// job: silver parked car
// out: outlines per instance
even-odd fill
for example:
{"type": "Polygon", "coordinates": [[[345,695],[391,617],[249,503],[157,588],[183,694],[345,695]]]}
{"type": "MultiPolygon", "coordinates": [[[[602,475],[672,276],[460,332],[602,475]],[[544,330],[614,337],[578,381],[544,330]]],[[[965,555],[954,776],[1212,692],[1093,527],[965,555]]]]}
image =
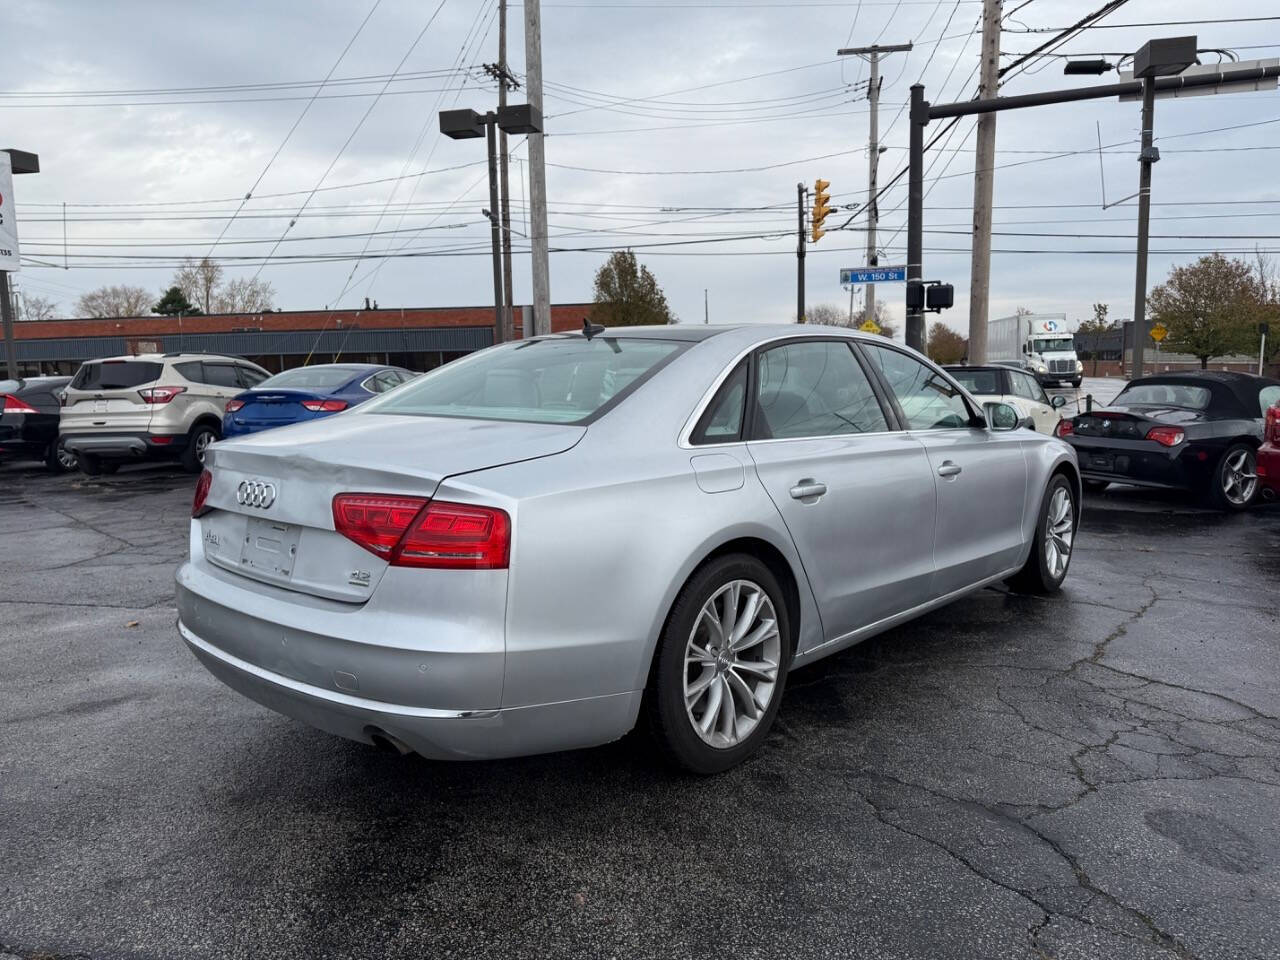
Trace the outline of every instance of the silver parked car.
{"type": "Polygon", "coordinates": [[[223,442],[212,448],[194,498],[189,560],[178,573],[179,632],[214,676],[259,703],[337,735],[437,758],[495,758],[597,745],[620,738],[643,716],[667,754],[686,769],[706,773],[727,769],[760,747],[778,711],[788,672],[1001,579],[1031,591],[1056,591],[1066,575],[1079,514],[1080,482],[1075,456],[1066,442],[1022,429],[1007,404],[978,405],[950,376],[915,353],[881,338],[831,328],[786,326],[635,328],[537,338],[480,351],[333,418],[223,442]]]}

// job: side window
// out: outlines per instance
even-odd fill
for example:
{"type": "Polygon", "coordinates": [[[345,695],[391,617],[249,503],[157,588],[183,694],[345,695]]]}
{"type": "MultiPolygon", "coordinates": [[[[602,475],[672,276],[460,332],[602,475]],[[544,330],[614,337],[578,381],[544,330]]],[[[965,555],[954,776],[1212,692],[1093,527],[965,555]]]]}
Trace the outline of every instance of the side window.
{"type": "Polygon", "coordinates": [[[1033,385],[1027,375],[1020,372],[1011,371],[1009,375],[1014,395],[1030,400],[1038,400],[1038,387],[1033,389],[1033,385]]]}
{"type": "Polygon", "coordinates": [[[940,374],[914,358],[896,350],[869,343],[863,345],[863,349],[880,370],[902,409],[909,429],[917,430],[963,428],[969,426],[971,413],[960,392],[940,374]]]}
{"type": "Polygon", "coordinates": [[[1051,405],[1051,401],[1044,388],[1034,376],[1027,374],[1025,377],[1031,391],[1032,398],[1038,402],[1047,405],[1051,405]]]}
{"type": "Polygon", "coordinates": [[[399,375],[393,371],[382,371],[374,377],[375,381],[378,385],[377,392],[381,393],[392,389],[399,385],[400,381],[399,375]]]}
{"type": "Polygon", "coordinates": [[[744,359],[724,382],[700,419],[691,437],[692,444],[703,444],[733,442],[742,439],[743,419],[745,409],[748,361],[744,359]]]}
{"type": "Polygon", "coordinates": [[[774,347],[758,354],[755,385],[756,412],[753,437],[757,439],[815,437],[885,431],[889,429],[885,414],[867,377],[848,344],[842,341],[803,341],[774,347]]]}
{"type": "Polygon", "coordinates": [[[174,364],[174,369],[182,375],[187,380],[194,383],[204,383],[203,366],[200,361],[188,361],[174,364]]]}
{"type": "Polygon", "coordinates": [[[235,366],[228,364],[216,364],[206,363],[204,367],[205,375],[205,382],[215,386],[240,388],[240,381],[237,375],[235,366]]]}
{"type": "Polygon", "coordinates": [[[1272,385],[1261,389],[1259,396],[1261,415],[1265,415],[1266,410],[1270,407],[1280,403],[1280,386],[1272,385]]]}
{"type": "Polygon", "coordinates": [[[256,369],[245,366],[237,365],[236,369],[239,375],[240,385],[246,388],[253,388],[266,379],[266,375],[256,369]]]}

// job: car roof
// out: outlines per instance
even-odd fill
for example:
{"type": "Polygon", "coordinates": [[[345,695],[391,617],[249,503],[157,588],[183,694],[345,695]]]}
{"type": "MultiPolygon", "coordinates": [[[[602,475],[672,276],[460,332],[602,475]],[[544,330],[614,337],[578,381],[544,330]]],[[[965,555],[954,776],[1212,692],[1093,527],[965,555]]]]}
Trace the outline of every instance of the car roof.
{"type": "Polygon", "coordinates": [[[943,369],[951,372],[974,371],[985,371],[1004,372],[1013,369],[1019,369],[996,363],[989,364],[971,365],[961,364],[947,364],[941,365],[943,369]]]}
{"type": "Polygon", "coordinates": [[[83,362],[88,363],[141,361],[154,362],[162,362],[167,359],[188,361],[193,360],[207,360],[231,362],[247,362],[243,358],[226,355],[199,353],[145,353],[134,355],[124,355],[111,357],[93,358],[83,362]]]}

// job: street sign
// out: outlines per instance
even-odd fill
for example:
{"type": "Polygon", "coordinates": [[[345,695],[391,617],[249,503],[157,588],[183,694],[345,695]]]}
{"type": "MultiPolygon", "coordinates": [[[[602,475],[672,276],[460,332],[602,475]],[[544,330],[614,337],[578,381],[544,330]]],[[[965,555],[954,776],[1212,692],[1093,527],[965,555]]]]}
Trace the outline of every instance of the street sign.
{"type": "Polygon", "coordinates": [[[858,328],[860,331],[872,334],[881,334],[881,328],[873,319],[868,317],[858,328]]]}
{"type": "Polygon", "coordinates": [[[906,265],[895,265],[855,268],[842,268],[840,272],[840,282],[844,285],[853,285],[873,283],[902,282],[906,280],[906,265]]]}
{"type": "Polygon", "coordinates": [[[8,153],[0,150],[0,271],[17,272],[20,268],[16,215],[14,200],[11,159],[8,153]]]}
{"type": "Polygon", "coordinates": [[[1158,322],[1150,328],[1149,335],[1158,343],[1162,342],[1168,335],[1168,329],[1161,323],[1158,322]]]}

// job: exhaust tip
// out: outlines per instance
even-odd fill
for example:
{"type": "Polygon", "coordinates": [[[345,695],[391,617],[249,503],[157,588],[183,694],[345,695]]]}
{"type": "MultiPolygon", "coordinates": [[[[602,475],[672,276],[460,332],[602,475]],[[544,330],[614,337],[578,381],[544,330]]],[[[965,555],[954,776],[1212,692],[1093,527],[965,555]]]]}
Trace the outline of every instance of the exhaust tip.
{"type": "Polygon", "coordinates": [[[382,752],[391,752],[403,756],[415,753],[410,747],[398,738],[378,728],[369,726],[364,731],[373,745],[382,752]]]}

